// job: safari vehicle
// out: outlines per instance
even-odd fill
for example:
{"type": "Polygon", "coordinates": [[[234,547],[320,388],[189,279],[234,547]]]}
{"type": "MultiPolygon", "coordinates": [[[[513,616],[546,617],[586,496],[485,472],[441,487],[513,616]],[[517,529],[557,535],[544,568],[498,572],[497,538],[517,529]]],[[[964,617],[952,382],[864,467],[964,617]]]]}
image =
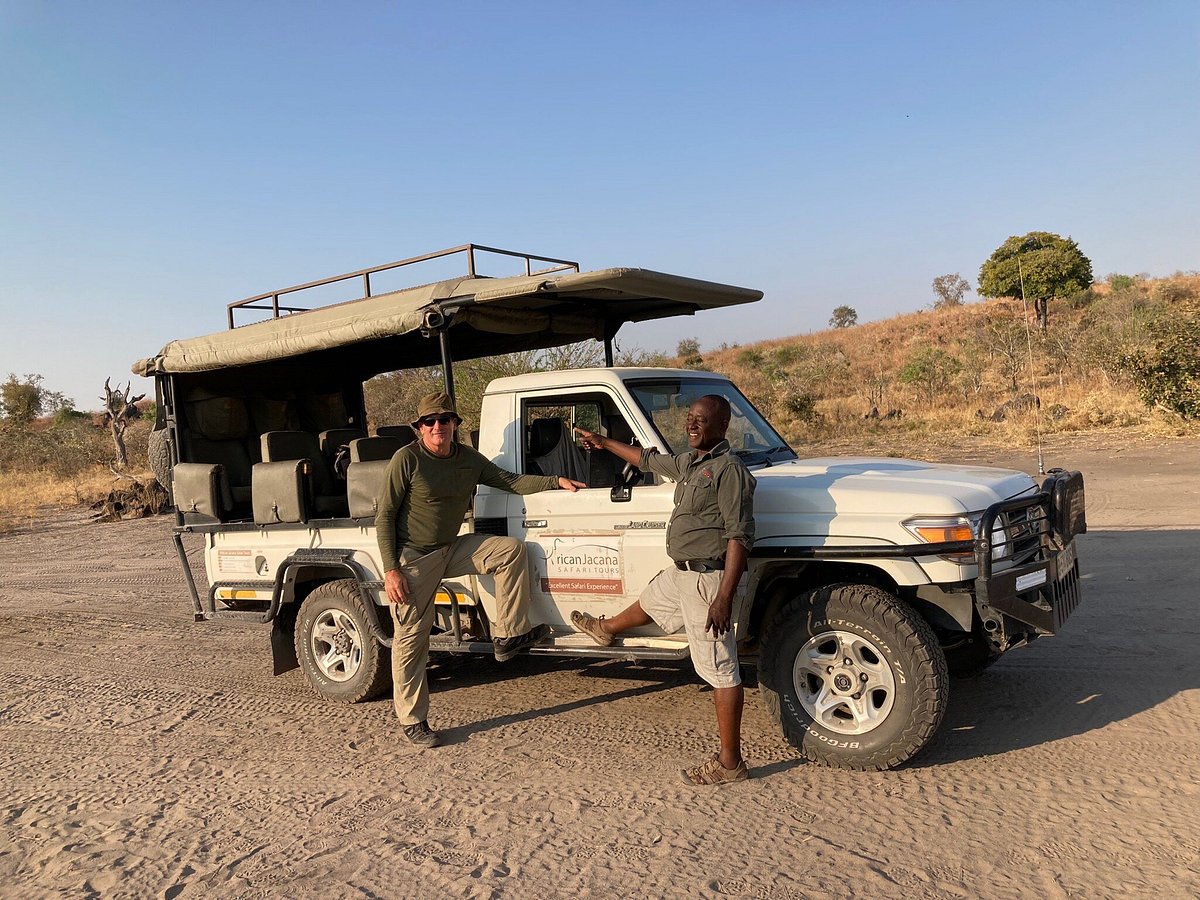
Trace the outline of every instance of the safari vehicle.
{"type": "MultiPolygon", "coordinates": [[[[756,476],[757,538],[733,618],[744,664],[756,665],[764,702],[789,742],[814,761],[860,769],[886,769],[912,758],[935,734],[948,703],[950,674],[978,671],[1008,651],[1060,630],[1081,599],[1074,537],[1086,529],[1082,476],[1056,469],[1039,482],[1022,472],[887,458],[801,458],[728,378],[690,370],[613,367],[613,338],[624,323],[752,303],[761,292],[633,268],[581,271],[577,263],[467,246],[264,294],[228,305],[228,330],[170,344],[132,369],[156,380],[159,416],[156,435],[176,512],[175,545],[190,587],[195,620],[234,618],[270,624],[275,673],[297,667],[321,696],[339,702],[365,701],[389,687],[390,628],[374,525],[377,496],[390,456],[414,435],[403,422],[369,429],[362,384],[375,375],[410,367],[439,366],[452,395],[454,361],[595,339],[604,343],[605,367],[497,378],[484,395],[474,446],[502,467],[517,472],[567,475],[587,483],[587,490],[516,496],[480,486],[463,529],[518,537],[530,548],[534,623],[549,623],[553,635],[530,653],[659,660],[687,658],[686,638],[647,627],[603,649],[568,626],[571,608],[611,615],[629,604],[662,567],[674,486],[575,443],[571,424],[670,453],[685,450],[684,414],[695,397],[715,392],[731,403],[730,444],[756,476]],[[423,261],[465,255],[466,275],[373,296],[371,276],[423,261]],[[288,304],[312,287],[350,284],[362,298],[306,310],[288,304]],[[484,253],[522,260],[525,274],[491,278],[476,273],[476,256],[484,253]],[[183,549],[183,536],[202,535],[208,588],[197,589],[183,549]],[[234,317],[249,310],[263,319],[235,327],[234,317]]],[[[438,592],[434,652],[487,653],[496,600],[490,577],[449,579],[438,592]]]]}

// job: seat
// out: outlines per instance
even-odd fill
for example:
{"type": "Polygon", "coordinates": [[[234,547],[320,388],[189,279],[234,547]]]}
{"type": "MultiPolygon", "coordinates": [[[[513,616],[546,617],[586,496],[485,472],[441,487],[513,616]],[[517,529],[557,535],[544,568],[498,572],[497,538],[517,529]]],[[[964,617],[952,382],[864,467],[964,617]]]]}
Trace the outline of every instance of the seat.
{"type": "Polygon", "coordinates": [[[406,445],[400,438],[385,436],[375,436],[365,437],[350,441],[350,462],[390,461],[393,455],[406,445]]]}
{"type": "Polygon", "coordinates": [[[301,460],[306,460],[308,464],[308,481],[311,491],[313,512],[319,517],[343,517],[349,514],[346,495],[340,490],[329,463],[322,452],[317,436],[305,431],[272,431],[261,435],[262,461],[258,466],[301,460]]]}
{"type": "Polygon", "coordinates": [[[236,505],[243,506],[250,503],[251,496],[251,472],[252,462],[245,446],[241,441],[233,439],[223,440],[213,440],[189,432],[185,438],[186,456],[189,462],[223,466],[225,476],[222,492],[226,498],[226,508],[231,509],[236,505]]]}
{"type": "Polygon", "coordinates": [[[245,442],[249,435],[249,419],[245,402],[241,397],[223,395],[201,388],[193,388],[187,392],[184,404],[184,420],[181,426],[180,465],[185,467],[171,478],[180,491],[182,507],[199,516],[202,508],[209,510],[208,514],[221,521],[248,513],[250,508],[252,461],[245,442]]]}
{"type": "Polygon", "coordinates": [[[347,488],[350,517],[355,518],[373,518],[377,512],[379,495],[382,489],[390,461],[386,460],[351,461],[347,475],[347,488]]]}
{"type": "Polygon", "coordinates": [[[400,425],[381,425],[376,428],[376,436],[394,437],[400,439],[403,444],[410,443],[416,439],[416,433],[410,425],[404,424],[400,425]]]}
{"type": "Polygon", "coordinates": [[[586,483],[588,475],[588,459],[569,434],[565,421],[560,418],[553,417],[533,420],[530,425],[527,458],[527,469],[532,474],[555,475],[586,483]]]}
{"type": "Polygon", "coordinates": [[[340,447],[349,445],[353,441],[367,436],[365,431],[355,428],[336,428],[321,432],[319,436],[319,445],[327,460],[332,463],[335,458],[340,447]]]}

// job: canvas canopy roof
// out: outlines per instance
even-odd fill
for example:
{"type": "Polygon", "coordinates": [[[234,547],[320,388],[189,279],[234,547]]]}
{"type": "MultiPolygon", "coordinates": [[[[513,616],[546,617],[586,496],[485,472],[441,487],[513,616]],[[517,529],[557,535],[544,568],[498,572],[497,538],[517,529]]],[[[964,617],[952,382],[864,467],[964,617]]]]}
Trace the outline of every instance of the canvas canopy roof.
{"type": "Polygon", "coordinates": [[[453,279],[288,315],[203,336],[170,342],[156,355],[136,362],[131,371],[142,376],[237,369],[244,374],[280,375],[281,366],[296,374],[298,361],[309,376],[334,372],[363,379],[385,372],[441,364],[440,342],[421,333],[429,313],[442,313],[449,324],[446,333],[452,360],[462,360],[532,349],[545,349],[591,338],[602,340],[613,335],[622,323],[656,319],[756,301],[763,296],[759,291],[634,268],[613,268],[589,272],[508,277],[453,279]]]}

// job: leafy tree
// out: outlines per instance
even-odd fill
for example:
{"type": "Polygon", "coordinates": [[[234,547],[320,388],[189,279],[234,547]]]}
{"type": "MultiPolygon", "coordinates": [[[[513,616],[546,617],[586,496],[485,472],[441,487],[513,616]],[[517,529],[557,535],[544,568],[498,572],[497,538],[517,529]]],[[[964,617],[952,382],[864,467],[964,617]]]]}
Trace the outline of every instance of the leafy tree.
{"type": "Polygon", "coordinates": [[[703,367],[704,362],[700,352],[699,341],[695,338],[686,338],[678,342],[676,354],[684,368],[699,369],[703,367]]]}
{"type": "Polygon", "coordinates": [[[939,275],[933,279],[932,288],[937,298],[934,303],[934,309],[941,309],[959,306],[963,303],[963,298],[970,288],[969,282],[958,273],[939,275]]]}
{"type": "Polygon", "coordinates": [[[979,295],[986,297],[1022,297],[1022,283],[1025,297],[1033,301],[1040,326],[1044,329],[1048,322],[1048,302],[1050,298],[1071,296],[1087,288],[1093,281],[1091,263],[1072,239],[1046,232],[1031,232],[1023,236],[1011,236],[997,249],[981,267],[979,277],[979,295]]]}
{"type": "Polygon", "coordinates": [[[920,389],[930,404],[940,394],[946,390],[961,367],[960,361],[943,350],[937,348],[927,347],[916,352],[906,365],[900,371],[898,379],[901,383],[913,385],[920,389]]]}
{"type": "Polygon", "coordinates": [[[857,313],[855,309],[847,305],[840,305],[833,310],[833,313],[829,321],[830,326],[837,328],[844,328],[853,326],[857,324],[857,313]]]}
{"type": "Polygon", "coordinates": [[[1110,273],[1107,277],[1107,279],[1110,290],[1114,292],[1127,290],[1146,280],[1146,274],[1130,275],[1115,273],[1110,273]]]}
{"type": "Polygon", "coordinates": [[[1130,373],[1143,400],[1148,406],[1165,408],[1187,418],[1200,418],[1200,307],[1193,306],[1175,310],[1159,319],[1152,327],[1154,345],[1152,349],[1135,351],[1121,356],[1120,365],[1130,373]]]}
{"type": "Polygon", "coordinates": [[[23,380],[19,380],[15,374],[10,373],[7,380],[0,387],[0,405],[3,409],[4,417],[16,424],[27,425],[41,414],[55,412],[73,405],[72,401],[59,392],[53,392],[43,387],[43,377],[39,374],[27,374],[23,380]]]}

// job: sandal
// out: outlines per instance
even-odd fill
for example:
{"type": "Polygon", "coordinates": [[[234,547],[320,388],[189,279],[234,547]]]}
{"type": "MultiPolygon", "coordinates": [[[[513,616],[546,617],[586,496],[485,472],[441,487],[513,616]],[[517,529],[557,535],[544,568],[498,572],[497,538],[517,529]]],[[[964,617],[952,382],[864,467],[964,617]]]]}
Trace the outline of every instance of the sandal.
{"type": "Polygon", "coordinates": [[[681,777],[685,783],[695,786],[709,786],[735,782],[748,779],[748,768],[744,758],[735,769],[727,769],[721,764],[718,754],[714,753],[707,761],[694,767],[680,770],[681,777]]]}
{"type": "Polygon", "coordinates": [[[582,611],[574,610],[570,616],[571,624],[576,630],[589,636],[599,645],[603,647],[611,646],[614,642],[614,636],[605,631],[601,624],[602,616],[598,618],[582,611]]]}

